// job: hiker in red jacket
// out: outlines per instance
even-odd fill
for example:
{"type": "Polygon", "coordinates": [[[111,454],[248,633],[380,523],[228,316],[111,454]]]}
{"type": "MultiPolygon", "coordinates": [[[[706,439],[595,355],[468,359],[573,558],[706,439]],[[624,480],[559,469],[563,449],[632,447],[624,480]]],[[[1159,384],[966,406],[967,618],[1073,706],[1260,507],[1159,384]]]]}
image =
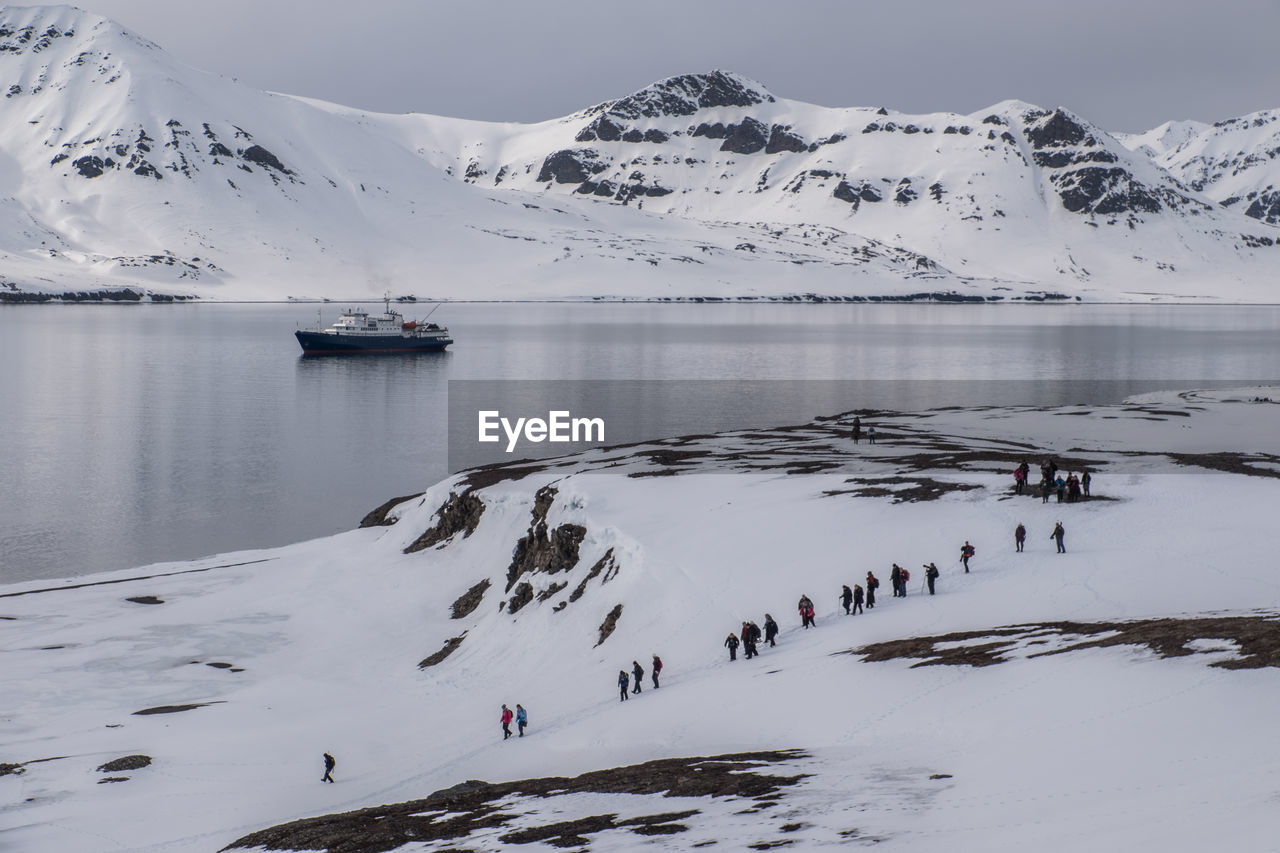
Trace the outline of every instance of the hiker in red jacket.
{"type": "Polygon", "coordinates": [[[875,598],[876,590],[879,586],[879,582],[872,572],[868,571],[866,577],[866,607],[869,609],[875,607],[875,598]]]}
{"type": "Polygon", "coordinates": [[[966,540],[961,549],[961,559],[966,574],[970,572],[968,560],[976,553],[976,549],[966,540]]]}
{"type": "Polygon", "coordinates": [[[512,734],[510,727],[514,714],[504,703],[502,706],[501,723],[504,736],[504,740],[510,737],[512,734]]]}

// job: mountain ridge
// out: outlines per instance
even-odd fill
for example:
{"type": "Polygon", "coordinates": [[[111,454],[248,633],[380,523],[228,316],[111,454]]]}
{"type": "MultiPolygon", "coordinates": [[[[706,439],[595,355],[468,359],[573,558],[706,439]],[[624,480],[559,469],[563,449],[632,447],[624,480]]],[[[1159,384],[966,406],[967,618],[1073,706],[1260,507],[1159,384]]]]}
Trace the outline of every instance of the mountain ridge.
{"type": "Polygon", "coordinates": [[[202,298],[275,299],[403,293],[432,298],[861,298],[931,294],[996,300],[1059,293],[1095,300],[1191,299],[1273,301],[1269,272],[1280,252],[1280,199],[1264,153],[1249,162],[1257,186],[1228,182],[1222,156],[1186,155],[1188,141],[1109,133],[1068,110],[1007,100],[977,113],[904,114],[881,107],[827,108],[779,98],[753,79],[725,70],[668,77],[576,113],[534,124],[481,122],[418,114],[378,114],[250,88],[175,62],[160,47],[101,17],[64,6],[0,8],[0,217],[0,296],[64,289],[155,289],[202,298]]]}

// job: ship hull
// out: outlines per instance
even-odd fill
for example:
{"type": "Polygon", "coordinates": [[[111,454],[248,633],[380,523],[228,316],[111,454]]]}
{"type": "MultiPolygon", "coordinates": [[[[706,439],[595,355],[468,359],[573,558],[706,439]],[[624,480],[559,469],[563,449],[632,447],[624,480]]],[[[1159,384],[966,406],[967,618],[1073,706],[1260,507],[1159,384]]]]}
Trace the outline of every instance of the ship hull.
{"type": "Polygon", "coordinates": [[[299,330],[294,333],[305,355],[365,355],[440,352],[453,342],[450,338],[417,338],[398,335],[339,335],[299,330]]]}

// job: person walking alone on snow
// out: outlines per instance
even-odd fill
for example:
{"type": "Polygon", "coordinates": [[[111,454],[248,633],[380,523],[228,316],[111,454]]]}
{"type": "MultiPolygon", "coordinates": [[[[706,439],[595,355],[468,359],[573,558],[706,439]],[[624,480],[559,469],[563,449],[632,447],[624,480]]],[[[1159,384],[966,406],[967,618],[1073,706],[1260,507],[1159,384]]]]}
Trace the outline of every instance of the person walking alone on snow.
{"type": "Polygon", "coordinates": [[[1023,550],[1026,536],[1026,529],[1020,522],[1015,529],[1015,548],[1016,552],[1022,552],[1023,550]]]}
{"type": "Polygon", "coordinates": [[[923,566],[926,570],[926,579],[929,595],[935,595],[935,582],[940,573],[935,564],[932,562],[923,566]]]}
{"type": "Polygon", "coordinates": [[[961,560],[963,564],[965,573],[969,573],[969,559],[976,554],[976,549],[966,540],[960,551],[961,555],[961,560]]]}
{"type": "Polygon", "coordinates": [[[1057,553],[1061,554],[1066,552],[1064,541],[1065,531],[1061,522],[1057,522],[1051,535],[1050,539],[1056,539],[1057,547],[1057,553]]]}
{"type": "Polygon", "coordinates": [[[336,761],[333,756],[326,752],[323,755],[325,771],[322,782],[334,783],[336,781],[332,778],[331,774],[336,765],[336,761]]]}

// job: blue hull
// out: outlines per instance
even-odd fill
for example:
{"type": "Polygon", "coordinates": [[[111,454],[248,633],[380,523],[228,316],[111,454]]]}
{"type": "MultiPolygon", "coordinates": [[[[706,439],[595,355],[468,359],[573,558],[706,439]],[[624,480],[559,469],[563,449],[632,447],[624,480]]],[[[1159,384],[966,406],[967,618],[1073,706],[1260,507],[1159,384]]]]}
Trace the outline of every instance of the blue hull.
{"type": "Polygon", "coordinates": [[[387,354],[430,352],[440,352],[453,342],[450,338],[419,339],[397,335],[358,336],[336,335],[300,330],[295,333],[305,355],[387,354]]]}

